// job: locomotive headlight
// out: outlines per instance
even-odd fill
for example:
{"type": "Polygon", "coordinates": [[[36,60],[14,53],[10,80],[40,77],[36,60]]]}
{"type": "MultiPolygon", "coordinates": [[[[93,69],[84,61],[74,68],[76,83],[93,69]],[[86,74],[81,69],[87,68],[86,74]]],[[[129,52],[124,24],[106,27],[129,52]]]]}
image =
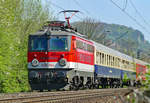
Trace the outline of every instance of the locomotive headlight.
{"type": "Polygon", "coordinates": [[[39,61],[37,59],[33,59],[31,64],[33,65],[31,66],[35,66],[34,67],[39,65],[39,61]]]}
{"type": "Polygon", "coordinates": [[[59,65],[62,66],[66,66],[67,62],[67,60],[63,58],[59,60],[59,65]]]}

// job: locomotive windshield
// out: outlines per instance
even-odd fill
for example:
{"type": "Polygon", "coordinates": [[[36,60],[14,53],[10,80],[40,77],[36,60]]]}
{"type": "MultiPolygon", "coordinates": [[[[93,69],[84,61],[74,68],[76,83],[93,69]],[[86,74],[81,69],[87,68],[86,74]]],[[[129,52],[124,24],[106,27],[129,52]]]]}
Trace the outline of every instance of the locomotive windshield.
{"type": "Polygon", "coordinates": [[[43,51],[47,50],[47,38],[41,38],[35,37],[37,38],[31,38],[30,41],[30,50],[35,51],[43,51]]]}
{"type": "Polygon", "coordinates": [[[49,43],[49,50],[52,51],[68,51],[69,50],[68,47],[68,38],[63,36],[64,37],[56,36],[57,37],[54,36],[50,38],[49,43]]]}
{"type": "Polygon", "coordinates": [[[30,36],[29,46],[29,50],[32,51],[68,51],[70,47],[69,40],[70,42],[70,40],[68,36],[52,36],[48,37],[44,36],[40,37],[36,36],[32,36],[31,38],[30,36]]]}

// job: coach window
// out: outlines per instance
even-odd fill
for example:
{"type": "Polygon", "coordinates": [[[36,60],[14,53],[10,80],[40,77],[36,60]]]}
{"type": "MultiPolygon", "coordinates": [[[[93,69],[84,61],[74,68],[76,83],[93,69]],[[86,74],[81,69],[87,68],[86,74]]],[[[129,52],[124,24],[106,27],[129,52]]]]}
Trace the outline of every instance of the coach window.
{"type": "Polygon", "coordinates": [[[115,67],[117,67],[117,57],[115,57],[115,67]]]}
{"type": "Polygon", "coordinates": [[[104,54],[104,66],[106,62],[105,63],[106,60],[106,56],[105,58],[106,54],[104,54]]]}
{"type": "Polygon", "coordinates": [[[110,64],[112,67],[112,56],[110,56],[110,64]]]}
{"type": "Polygon", "coordinates": [[[99,52],[98,51],[99,55],[98,57],[99,59],[98,63],[101,64],[101,53],[99,52]]]}
{"type": "Polygon", "coordinates": [[[109,65],[109,55],[107,55],[107,65],[109,65]]]}
{"type": "Polygon", "coordinates": [[[118,66],[120,69],[121,65],[121,60],[122,59],[118,58],[118,66]]]}
{"type": "Polygon", "coordinates": [[[114,58],[113,56],[112,58],[112,65],[113,67],[115,63],[114,58]]]}
{"type": "Polygon", "coordinates": [[[110,67],[110,54],[109,56],[108,63],[110,67]]]}
{"type": "Polygon", "coordinates": [[[100,59],[99,63],[102,64],[102,61],[101,52],[99,52],[99,59],[100,57],[99,61],[100,59]]]}
{"type": "Polygon", "coordinates": [[[112,66],[114,66],[114,57],[112,55],[112,66]]]}
{"type": "Polygon", "coordinates": [[[105,63],[105,54],[103,52],[103,66],[105,63]]]}
{"type": "Polygon", "coordinates": [[[126,60],[125,63],[125,68],[128,69],[128,65],[126,60]]]}
{"type": "Polygon", "coordinates": [[[116,67],[116,57],[114,57],[114,67],[116,67]]]}
{"type": "Polygon", "coordinates": [[[110,56],[110,66],[112,66],[112,56],[110,56]]]}
{"type": "Polygon", "coordinates": [[[103,60],[102,55],[104,53],[100,53],[100,57],[101,61],[100,59],[100,64],[103,64],[103,60]]]}
{"type": "Polygon", "coordinates": [[[124,68],[127,69],[127,68],[126,65],[127,67],[126,60],[124,60],[124,61],[124,68]]]}
{"type": "Polygon", "coordinates": [[[104,53],[102,53],[102,64],[104,64],[104,53]]]}
{"type": "Polygon", "coordinates": [[[113,65],[115,68],[115,57],[113,57],[113,65]]]}
{"type": "Polygon", "coordinates": [[[120,69],[121,61],[120,63],[120,58],[118,58],[118,66],[120,69]]]}
{"type": "Polygon", "coordinates": [[[113,57],[111,55],[111,66],[113,66],[113,57]]]}
{"type": "Polygon", "coordinates": [[[122,60],[123,67],[125,70],[125,60],[122,60]]]}
{"type": "Polygon", "coordinates": [[[116,56],[116,67],[118,67],[118,58],[116,56]]]}
{"type": "Polygon", "coordinates": [[[96,63],[99,64],[99,58],[100,60],[99,56],[99,52],[96,52],[96,63]]]}
{"type": "Polygon", "coordinates": [[[105,65],[107,65],[107,55],[105,53],[105,65]]]}
{"type": "Polygon", "coordinates": [[[109,63],[111,67],[111,55],[110,57],[110,62],[109,63]]]}
{"type": "Polygon", "coordinates": [[[130,65],[128,60],[127,63],[127,69],[130,69],[130,65]]]}
{"type": "Polygon", "coordinates": [[[112,55],[112,66],[114,66],[114,62],[113,57],[112,55]]]}
{"type": "Polygon", "coordinates": [[[118,59],[120,58],[116,58],[117,63],[117,67],[119,67],[119,60],[118,59]]]}
{"type": "Polygon", "coordinates": [[[116,58],[114,56],[114,67],[116,67],[116,58]]]}
{"type": "Polygon", "coordinates": [[[126,67],[128,70],[128,61],[126,61],[126,67]]]}
{"type": "Polygon", "coordinates": [[[95,56],[97,63],[98,65],[100,61],[100,55],[98,51],[96,51],[96,58],[95,56]]]}
{"type": "Polygon", "coordinates": [[[108,65],[108,55],[106,55],[106,65],[108,65]]]}

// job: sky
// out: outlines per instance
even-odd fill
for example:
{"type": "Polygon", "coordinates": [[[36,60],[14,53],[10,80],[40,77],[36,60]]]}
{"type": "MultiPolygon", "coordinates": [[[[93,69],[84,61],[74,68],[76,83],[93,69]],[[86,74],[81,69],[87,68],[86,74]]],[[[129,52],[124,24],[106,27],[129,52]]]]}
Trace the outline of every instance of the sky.
{"type": "Polygon", "coordinates": [[[64,20],[64,18],[63,14],[59,14],[60,11],[62,11],[62,9],[68,10],[72,9],[73,10],[78,10],[82,12],[77,14],[78,17],[74,16],[71,20],[72,22],[82,20],[86,17],[90,17],[99,21],[104,22],[110,24],[115,24],[124,25],[130,27],[134,29],[138,29],[140,31],[144,34],[146,40],[150,41],[150,12],[149,14],[150,6],[150,0],[112,0],[115,3],[123,10],[128,14],[132,17],[131,18],[128,16],[112,3],[111,0],[46,0],[47,1],[45,2],[50,1],[52,5],[51,6],[52,11],[54,11],[54,13],[60,20],[64,20]]]}

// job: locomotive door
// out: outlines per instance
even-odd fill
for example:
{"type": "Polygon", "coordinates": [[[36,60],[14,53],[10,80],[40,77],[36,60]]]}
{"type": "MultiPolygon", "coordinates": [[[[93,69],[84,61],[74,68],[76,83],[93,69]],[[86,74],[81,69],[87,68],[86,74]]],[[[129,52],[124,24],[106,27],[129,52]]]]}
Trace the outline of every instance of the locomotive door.
{"type": "Polygon", "coordinates": [[[75,69],[79,70],[78,69],[79,67],[78,64],[79,66],[78,61],[78,52],[76,52],[75,55],[75,69]]]}
{"type": "Polygon", "coordinates": [[[77,46],[76,42],[77,44],[75,37],[73,40],[73,44],[74,54],[75,58],[74,56],[74,61],[75,65],[73,66],[75,66],[75,70],[78,70],[78,59],[79,61],[78,53],[77,46]]]}

